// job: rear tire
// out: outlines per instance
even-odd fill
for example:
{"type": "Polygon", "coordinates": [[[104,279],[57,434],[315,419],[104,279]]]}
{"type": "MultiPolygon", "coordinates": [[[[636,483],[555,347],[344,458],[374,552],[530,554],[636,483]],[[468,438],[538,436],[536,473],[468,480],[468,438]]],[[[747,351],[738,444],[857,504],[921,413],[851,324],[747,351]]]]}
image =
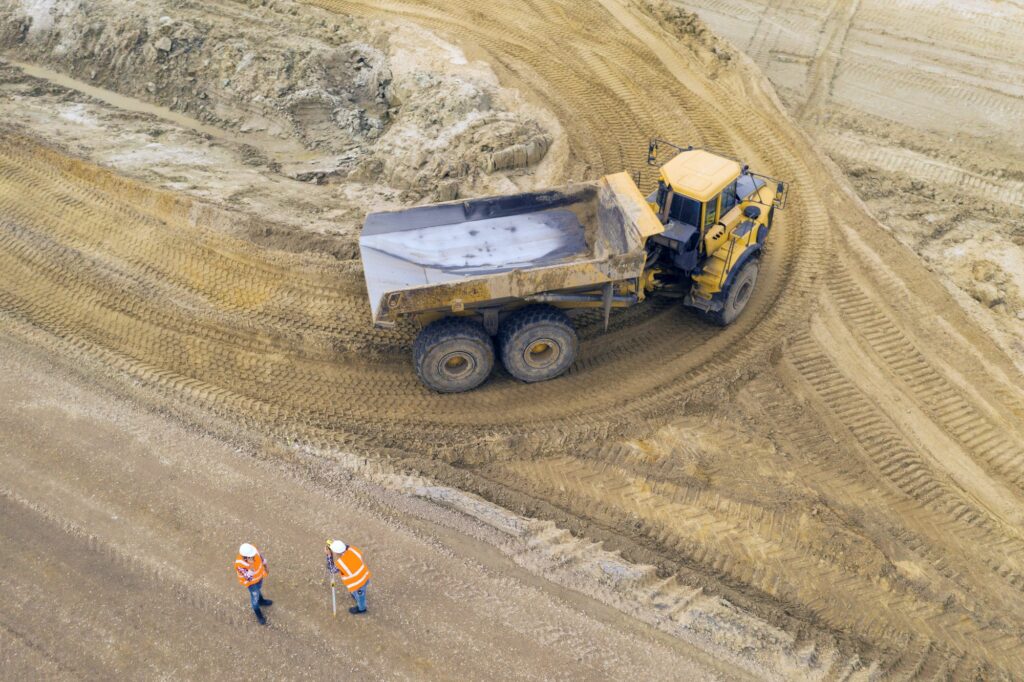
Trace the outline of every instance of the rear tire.
{"type": "Polygon", "coordinates": [[[575,361],[579,345],[577,333],[567,315],[559,309],[546,305],[531,305],[516,311],[502,323],[498,336],[498,344],[503,364],[510,374],[520,380],[529,383],[551,379],[564,373],[575,361]]]}
{"type": "Polygon", "coordinates": [[[493,341],[481,324],[471,319],[454,317],[448,317],[430,323],[417,335],[413,352],[415,370],[423,384],[435,391],[442,393],[454,393],[472,390],[484,382],[492,371],[495,356],[493,341]]]}
{"type": "Polygon", "coordinates": [[[744,264],[733,280],[727,292],[723,308],[709,315],[710,320],[720,326],[727,326],[736,320],[746,307],[753,293],[759,271],[759,266],[757,260],[753,259],[744,264]]]}

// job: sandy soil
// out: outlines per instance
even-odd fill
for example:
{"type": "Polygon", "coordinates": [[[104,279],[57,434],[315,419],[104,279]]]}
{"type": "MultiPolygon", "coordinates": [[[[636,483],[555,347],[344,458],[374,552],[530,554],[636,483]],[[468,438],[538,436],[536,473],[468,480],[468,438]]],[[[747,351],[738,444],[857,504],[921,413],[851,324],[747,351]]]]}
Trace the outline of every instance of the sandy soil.
{"type": "Polygon", "coordinates": [[[470,518],[374,486],[324,462],[281,462],[262,451],[225,444],[87,387],[23,346],[0,341],[0,428],[3,432],[0,534],[8,558],[0,581],[7,603],[0,618],[0,661],[8,679],[223,677],[244,669],[275,678],[304,678],[355,674],[368,679],[553,679],[570,669],[590,678],[612,679],[631,674],[659,680],[681,674],[692,679],[748,679],[745,674],[608,607],[526,572],[490,544],[473,537],[489,534],[470,518]],[[339,616],[334,620],[322,560],[322,538],[341,534],[363,550],[374,573],[369,594],[370,615],[357,619],[348,614],[349,598],[339,594],[339,616]],[[260,546],[272,571],[265,583],[269,629],[260,629],[248,608],[247,593],[236,583],[231,566],[240,537],[260,546]]]}
{"type": "MultiPolygon", "coordinates": [[[[538,168],[558,135],[558,123],[544,111],[533,109],[500,84],[487,64],[468,61],[459,48],[413,25],[399,22],[358,21],[312,10],[300,13],[287,4],[267,3],[255,9],[228,1],[212,13],[209,3],[162,3],[153,1],[33,4],[34,12],[49,18],[42,23],[20,2],[0,3],[0,38],[7,58],[22,66],[4,68],[4,120],[38,130],[69,148],[134,176],[313,232],[353,237],[368,206],[396,207],[423,200],[511,191],[532,186],[534,175],[557,163],[557,148],[544,168],[538,168]],[[292,180],[318,185],[316,191],[292,180]]],[[[262,242],[288,248],[296,245],[269,225],[276,239],[262,242]]],[[[351,257],[351,246],[341,253],[340,240],[330,240],[339,255],[351,257]]],[[[327,240],[311,240],[321,248],[329,248],[327,240]]]]}
{"type": "Polygon", "coordinates": [[[1024,367],[1024,212],[1024,87],[1021,83],[1024,54],[1016,39],[1024,25],[1024,6],[1020,2],[940,0],[830,0],[812,3],[783,0],[687,0],[678,4],[696,12],[713,30],[732,41],[763,69],[789,110],[844,172],[873,213],[924,259],[978,324],[987,329],[1020,367],[1024,367]]]}
{"type": "MultiPolygon", "coordinates": [[[[315,6],[273,5],[295,13],[416,22],[443,36],[472,64],[482,61],[533,112],[551,112],[552,157],[518,183],[565,179],[640,168],[649,135],[708,144],[793,183],[792,201],[775,233],[750,310],[728,330],[710,328],[670,301],[655,301],[614,316],[607,335],[596,318],[581,320],[582,358],[566,377],[541,385],[522,385],[501,374],[472,395],[438,396],[423,390],[408,367],[412,328],[372,333],[358,264],[326,242],[279,251],[257,238],[262,228],[296,231],[301,226],[247,211],[275,205],[262,189],[278,181],[283,198],[305,194],[311,208],[333,198],[311,182],[288,185],[273,168],[246,176],[258,190],[250,208],[214,192],[198,199],[205,176],[177,160],[184,188],[116,163],[117,146],[79,131],[63,146],[45,123],[81,104],[104,132],[123,120],[127,134],[145,134],[145,112],[123,112],[124,100],[83,97],[81,86],[41,81],[9,65],[0,76],[23,112],[0,135],[0,325],[5,336],[76,366],[82,380],[194,423],[217,437],[263,439],[265,467],[289,467],[310,451],[335,464],[350,458],[478,495],[519,515],[554,522],[525,540],[547,560],[520,565],[655,625],[655,631],[690,643],[760,677],[847,679],[851,677],[1009,679],[1022,669],[1024,440],[1022,376],[1011,358],[966,314],[940,280],[872,212],[802,126],[816,118],[785,106],[751,61],[677,6],[660,2],[540,3],[400,2],[318,1],[315,6]],[[620,553],[640,578],[616,581],[578,567],[603,565],[607,550],[620,553]],[[553,558],[577,572],[565,579],[553,558]]],[[[199,129],[163,115],[158,125],[174,147],[238,159],[237,147],[196,138],[199,129]]],[[[265,486],[299,535],[322,536],[313,517],[274,485],[265,486]]],[[[55,655],[49,628],[28,617],[11,625],[37,658],[55,655]]],[[[223,545],[230,533],[213,501],[185,523],[223,545]]],[[[152,503],[136,498],[120,507],[125,517],[156,524],[152,503]]],[[[572,661],[541,655],[528,674],[543,676],[572,669],[572,661]]],[[[329,490],[336,479],[319,467],[304,467],[303,482],[329,490]]],[[[498,514],[493,506],[455,505],[480,518],[498,514]]],[[[217,491],[222,473],[200,476],[195,485],[217,491]]],[[[292,634],[300,651],[314,651],[316,636],[292,634]]],[[[101,517],[113,494],[101,488],[104,498],[86,507],[101,517]]],[[[98,535],[101,522],[89,517],[73,528],[98,535]]],[[[220,554],[204,544],[195,550],[213,567],[220,554]]],[[[834,50],[814,60],[827,73],[834,50]]],[[[30,475],[10,491],[25,498],[30,475]]],[[[25,590],[43,583],[26,569],[25,590]]],[[[843,25],[830,23],[826,34],[837,41],[843,25]]],[[[496,636],[483,625],[469,625],[482,638],[496,636]]],[[[290,543],[282,526],[271,542],[290,543]]],[[[19,44],[18,61],[36,58],[19,44]]],[[[129,470],[117,485],[130,490],[129,470]]],[[[15,417],[5,431],[25,428],[15,417]]],[[[39,469],[56,456],[40,454],[39,469]]]]}

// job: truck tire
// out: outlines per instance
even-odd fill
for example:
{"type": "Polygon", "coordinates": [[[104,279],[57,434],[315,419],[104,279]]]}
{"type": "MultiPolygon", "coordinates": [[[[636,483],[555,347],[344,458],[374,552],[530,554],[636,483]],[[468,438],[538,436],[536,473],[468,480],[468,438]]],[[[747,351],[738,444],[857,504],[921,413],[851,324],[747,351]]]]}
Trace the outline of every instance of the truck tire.
{"type": "Polygon", "coordinates": [[[722,309],[710,315],[711,321],[720,326],[727,326],[738,318],[746,306],[753,293],[759,270],[757,259],[751,259],[743,266],[733,279],[725,296],[724,304],[722,309]]]}
{"type": "Polygon", "coordinates": [[[493,367],[495,354],[493,342],[480,323],[468,318],[448,317],[432,322],[421,330],[415,341],[413,352],[415,371],[424,385],[440,393],[454,393],[472,390],[484,382],[489,376],[493,367]]]}
{"type": "Polygon", "coordinates": [[[498,336],[498,345],[503,364],[510,374],[519,380],[530,383],[554,378],[565,372],[575,360],[579,345],[577,333],[567,315],[559,309],[546,305],[531,305],[514,312],[501,325],[498,336]]]}

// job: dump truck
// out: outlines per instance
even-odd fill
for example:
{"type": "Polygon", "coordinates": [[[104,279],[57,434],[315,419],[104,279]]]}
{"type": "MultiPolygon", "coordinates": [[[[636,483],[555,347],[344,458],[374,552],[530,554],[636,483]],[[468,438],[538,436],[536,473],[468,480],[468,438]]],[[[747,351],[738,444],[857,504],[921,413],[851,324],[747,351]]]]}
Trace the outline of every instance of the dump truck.
{"type": "Polygon", "coordinates": [[[660,149],[668,146],[670,159],[659,167],[658,189],[645,198],[634,178],[624,171],[597,180],[543,191],[426,205],[404,210],[368,214],[359,242],[373,324],[379,328],[393,327],[400,318],[413,317],[422,325],[413,347],[414,369],[425,386],[444,394],[475,389],[490,376],[497,357],[511,376],[526,383],[547,380],[563,374],[576,360],[580,344],[572,319],[578,310],[602,310],[606,329],[611,310],[636,305],[658,291],[673,294],[715,324],[728,325],[742,313],[756,285],[760,258],[777,210],[784,208],[789,190],[784,182],[751,171],[746,165],[708,150],[653,140],[648,147],[648,165],[659,166],[660,149]]]}

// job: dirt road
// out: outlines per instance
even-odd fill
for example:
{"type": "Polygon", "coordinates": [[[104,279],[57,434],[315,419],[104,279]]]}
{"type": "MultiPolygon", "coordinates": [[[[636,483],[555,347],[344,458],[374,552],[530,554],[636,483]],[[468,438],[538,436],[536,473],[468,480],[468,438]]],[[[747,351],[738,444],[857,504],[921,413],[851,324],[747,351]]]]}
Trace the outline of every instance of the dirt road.
{"type": "Polygon", "coordinates": [[[635,674],[647,679],[746,679],[743,674],[622,614],[522,570],[489,545],[470,537],[474,525],[468,519],[355,480],[312,484],[284,465],[238,449],[88,389],[21,347],[0,341],[0,428],[3,432],[0,538],[7,558],[0,584],[7,600],[0,622],[4,675],[12,678],[93,679],[115,676],[208,678],[247,672],[279,678],[357,675],[365,678],[432,679],[550,679],[570,670],[597,680],[635,674]],[[323,537],[342,533],[365,551],[374,574],[370,595],[371,615],[358,621],[347,613],[350,598],[339,594],[339,619],[332,620],[322,558],[323,537]],[[272,626],[260,629],[248,610],[247,593],[236,584],[231,566],[240,537],[260,545],[272,567],[265,592],[276,602],[266,609],[272,626]]]}
{"type": "MultiPolygon", "coordinates": [[[[181,195],[157,191],[38,145],[15,132],[0,136],[0,307],[5,330],[79,363],[89,378],[129,386],[146,404],[203,419],[210,429],[245,427],[290,443],[306,443],[379,457],[559,525],[704,588],[788,630],[800,647],[875,660],[888,676],[1009,677],[1024,667],[1020,649],[1024,605],[1022,377],[1007,356],[968,319],[932,273],[879,224],[778,102],[763,75],[664,4],[599,3],[322,2],[316,5],[341,13],[415,20],[450,37],[471,57],[489,60],[503,81],[558,117],[567,140],[566,176],[580,178],[639,166],[648,136],[708,144],[793,183],[792,201],[774,235],[759,288],[747,313],[728,330],[712,329],[667,300],[615,316],[609,334],[599,334],[597,319],[584,324],[581,360],[564,379],[524,386],[503,375],[469,396],[437,396],[420,388],[408,366],[409,328],[386,334],[371,333],[358,263],[323,256],[269,251],[219,231],[216,213],[181,195]]],[[[818,673],[841,677],[848,668],[828,664],[818,673]]]]}
{"type": "Polygon", "coordinates": [[[1024,364],[1024,238],[1016,227],[1024,216],[1024,150],[1019,132],[1024,124],[1024,87],[1019,76],[1024,66],[1024,55],[1015,38],[1024,26],[1024,5],[1018,2],[934,0],[837,0],[815,3],[780,0],[688,0],[682,4],[705,19],[713,30],[734,42],[762,68],[789,109],[825,152],[841,167],[874,213],[933,268],[976,322],[988,330],[1020,366],[1024,364]]]}

